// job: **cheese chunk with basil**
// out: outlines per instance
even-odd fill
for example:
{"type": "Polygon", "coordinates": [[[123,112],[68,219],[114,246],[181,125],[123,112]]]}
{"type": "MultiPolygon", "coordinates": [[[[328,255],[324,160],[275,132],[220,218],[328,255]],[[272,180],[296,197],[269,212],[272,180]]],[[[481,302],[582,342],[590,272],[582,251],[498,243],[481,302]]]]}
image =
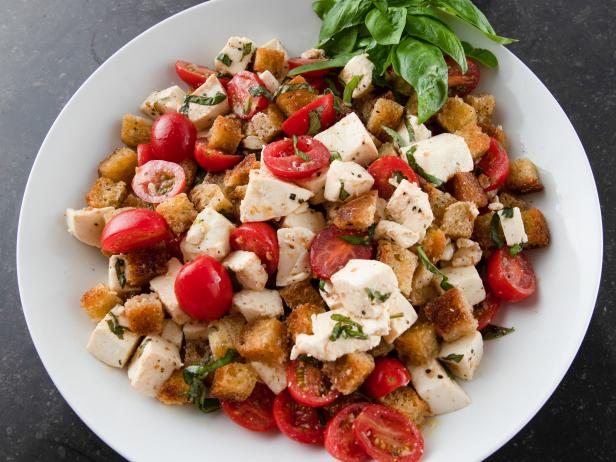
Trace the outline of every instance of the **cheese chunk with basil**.
{"type": "Polygon", "coordinates": [[[326,146],[330,152],[339,154],[341,161],[352,161],[366,167],[378,157],[378,150],[371,136],[355,112],[352,112],[339,121],[331,127],[315,136],[315,138],[326,146]]]}
{"type": "Polygon", "coordinates": [[[268,275],[259,258],[255,253],[247,251],[238,250],[231,253],[223,262],[223,266],[232,273],[243,288],[253,290],[260,290],[264,289],[268,279],[268,275]]]}
{"type": "Polygon", "coordinates": [[[324,196],[326,200],[332,202],[341,201],[343,202],[363,194],[370,190],[374,183],[374,179],[365,168],[355,162],[335,160],[333,161],[326,175],[324,196]]]}
{"type": "Polygon", "coordinates": [[[140,107],[140,111],[149,117],[154,119],[164,114],[177,111],[179,107],[183,104],[186,93],[179,86],[175,85],[160,91],[155,91],[150,94],[142,104],[140,107]]]}
{"type": "Polygon", "coordinates": [[[502,210],[497,212],[500,220],[500,224],[508,246],[512,246],[528,242],[528,237],[526,233],[520,209],[517,207],[502,210]]]}
{"type": "Polygon", "coordinates": [[[354,78],[357,83],[352,95],[352,99],[360,98],[369,93],[372,88],[373,72],[375,68],[374,64],[370,60],[368,54],[361,54],[355,56],[349,60],[339,75],[339,77],[347,86],[354,78]]]}
{"type": "Polygon", "coordinates": [[[215,75],[210,75],[206,81],[191,94],[194,98],[190,99],[186,113],[187,116],[195,126],[198,131],[206,130],[211,127],[215,119],[219,116],[227,114],[230,110],[229,100],[225,89],[219,80],[215,75]]]}
{"type": "Polygon", "coordinates": [[[277,290],[243,290],[233,295],[232,304],[232,311],[241,313],[248,322],[263,318],[276,318],[282,315],[284,311],[282,300],[277,290]]]}
{"type": "Polygon", "coordinates": [[[131,386],[141,393],[148,396],[155,397],[166,380],[171,376],[174,371],[182,366],[179,350],[175,345],[159,336],[148,336],[143,340],[128,367],[128,376],[131,386]]]}
{"type": "Polygon", "coordinates": [[[256,48],[253,42],[249,38],[233,36],[229,38],[226,44],[215,58],[215,67],[218,72],[225,73],[236,74],[245,70],[251,61],[256,48]]]}
{"type": "Polygon", "coordinates": [[[277,235],[279,247],[279,258],[278,269],[276,277],[276,285],[282,287],[308,279],[311,274],[311,269],[309,259],[309,248],[316,234],[305,228],[301,227],[299,228],[281,228],[277,230],[277,235]]]}
{"type": "MultiPolygon", "coordinates": [[[[481,302],[485,299],[486,295],[482,280],[475,266],[471,265],[469,266],[457,267],[449,266],[441,269],[441,272],[448,278],[448,282],[461,290],[469,304],[475,305],[481,302]]],[[[440,286],[441,277],[436,275],[433,280],[435,285],[442,294],[443,290],[440,286]]]]}
{"type": "Polygon", "coordinates": [[[378,240],[388,240],[403,248],[409,248],[418,242],[418,234],[407,227],[395,222],[387,220],[380,220],[375,229],[374,237],[378,240]]]}
{"type": "Polygon", "coordinates": [[[281,227],[286,228],[304,228],[309,230],[316,234],[318,234],[325,226],[325,218],[321,212],[306,207],[305,210],[301,208],[285,217],[281,224],[281,227]]]}
{"type": "Polygon", "coordinates": [[[176,296],[174,287],[176,278],[183,265],[177,258],[171,258],[167,264],[167,272],[163,275],[158,276],[150,280],[150,289],[157,294],[162,303],[165,310],[176,324],[183,325],[193,320],[188,314],[184,312],[180,306],[176,296]]]}
{"type": "Polygon", "coordinates": [[[285,364],[268,364],[256,361],[251,361],[250,364],[264,383],[275,395],[280,393],[287,387],[286,372],[285,364]]]}
{"type": "Polygon", "coordinates": [[[85,244],[96,247],[100,247],[100,238],[104,227],[106,223],[106,216],[115,209],[113,207],[95,208],[88,207],[79,210],[67,209],[65,213],[67,221],[68,232],[78,240],[85,244]]]}
{"type": "Polygon", "coordinates": [[[409,229],[413,234],[416,242],[420,241],[425,235],[426,231],[431,224],[434,218],[431,208],[428,196],[419,186],[404,179],[396,189],[390,199],[387,205],[386,210],[393,220],[409,229]]]}
{"type": "Polygon", "coordinates": [[[197,217],[185,236],[180,243],[180,247],[185,260],[192,260],[202,255],[207,255],[220,261],[229,254],[230,250],[229,236],[235,227],[230,221],[221,214],[210,208],[206,208],[196,216],[197,217]]]}
{"type": "Polygon", "coordinates": [[[432,136],[432,132],[423,124],[419,123],[417,116],[413,115],[406,115],[406,123],[404,119],[398,127],[397,131],[403,141],[403,146],[407,146],[414,142],[425,140],[432,136]]]}
{"type": "Polygon", "coordinates": [[[113,255],[109,258],[108,273],[108,287],[119,295],[126,295],[140,292],[140,287],[131,286],[126,282],[125,269],[125,255],[121,254],[113,255]]]}
{"type": "Polygon", "coordinates": [[[401,335],[413,325],[417,319],[417,314],[412,305],[400,291],[396,291],[384,302],[384,306],[387,312],[389,320],[389,333],[384,336],[385,341],[391,344],[401,335]]]}
{"type": "Polygon", "coordinates": [[[453,342],[446,342],[442,344],[439,355],[439,359],[446,364],[450,371],[457,377],[468,381],[473,379],[475,372],[481,361],[483,354],[483,341],[481,332],[477,331],[472,334],[461,338],[453,342]]]}
{"type": "Polygon", "coordinates": [[[118,368],[123,368],[130,358],[137,347],[141,337],[128,329],[128,321],[124,315],[124,308],[119,305],[114,308],[97,324],[90,337],[86,349],[97,359],[110,366],[118,368]]]}

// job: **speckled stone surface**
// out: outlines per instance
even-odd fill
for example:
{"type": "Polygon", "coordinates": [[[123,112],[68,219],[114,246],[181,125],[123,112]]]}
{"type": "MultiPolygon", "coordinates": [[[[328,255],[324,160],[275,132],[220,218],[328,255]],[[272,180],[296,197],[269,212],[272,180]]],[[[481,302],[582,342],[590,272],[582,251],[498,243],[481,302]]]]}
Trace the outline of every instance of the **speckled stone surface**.
{"type": "MultiPolygon", "coordinates": [[[[187,0],[0,0],[0,54],[2,66],[0,77],[0,210],[2,233],[0,243],[0,347],[0,461],[110,461],[123,460],[94,435],[69,408],[48,377],[30,341],[20,307],[15,268],[15,239],[21,196],[37,150],[57,114],[81,83],[109,56],[137,34],[165,18],[199,2],[187,0]]],[[[610,302],[616,297],[615,233],[616,209],[610,202],[616,195],[616,152],[616,0],[507,0],[476,0],[501,34],[522,39],[511,48],[541,79],[557,98],[577,129],[591,161],[602,199],[605,230],[604,280],[590,330],[568,375],[542,410],[512,441],[491,457],[490,461],[612,461],[616,459],[616,313],[610,302]]]]}

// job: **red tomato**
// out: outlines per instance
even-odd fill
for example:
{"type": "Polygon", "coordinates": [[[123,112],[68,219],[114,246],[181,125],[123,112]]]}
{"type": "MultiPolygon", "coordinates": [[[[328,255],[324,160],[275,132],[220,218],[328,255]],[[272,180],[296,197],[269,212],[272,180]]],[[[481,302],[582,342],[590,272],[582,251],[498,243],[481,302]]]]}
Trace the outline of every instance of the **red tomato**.
{"type": "Polygon", "coordinates": [[[369,456],[381,462],[416,462],[422,458],[424,447],[424,442],[422,434],[418,429],[408,418],[396,411],[383,405],[372,404],[365,407],[353,422],[353,432],[357,442],[369,456]]]}
{"type": "Polygon", "coordinates": [[[279,429],[283,434],[292,439],[301,443],[319,445],[323,444],[324,436],[324,432],[316,409],[302,405],[294,401],[286,389],[276,396],[274,401],[273,412],[274,418],[279,429]]]}
{"type": "Polygon", "coordinates": [[[353,423],[355,419],[369,403],[356,403],[349,405],[340,411],[328,424],[325,431],[325,449],[335,458],[344,462],[367,462],[371,459],[357,442],[352,430],[353,423]]]}
{"type": "MultiPolygon", "coordinates": [[[[289,71],[298,67],[317,62],[323,61],[325,59],[311,58],[304,58],[299,57],[295,58],[292,58],[288,60],[289,71]]],[[[299,74],[306,78],[311,78],[322,77],[326,75],[330,72],[332,68],[326,68],[328,69],[317,70],[306,72],[299,74]]]]}
{"type": "Polygon", "coordinates": [[[363,386],[365,391],[370,397],[378,399],[383,397],[399,388],[407,385],[410,381],[411,377],[405,366],[399,360],[392,358],[378,358],[375,363],[375,368],[367,378],[363,386]]]}
{"type": "Polygon", "coordinates": [[[202,85],[207,79],[211,75],[217,72],[204,66],[185,61],[179,60],[175,64],[175,69],[178,76],[188,85],[196,88],[202,85]]]}
{"type": "Polygon", "coordinates": [[[350,259],[373,259],[373,245],[352,244],[340,238],[343,236],[351,236],[366,237],[366,233],[352,230],[342,230],[332,225],[323,230],[316,236],[311,245],[310,252],[310,262],[312,270],[319,278],[328,279],[345,265],[350,259]]]}
{"type": "Polygon", "coordinates": [[[206,171],[214,173],[222,172],[235,166],[244,159],[244,155],[234,154],[227,154],[220,150],[208,147],[208,139],[198,139],[195,144],[194,151],[194,157],[196,162],[206,171]]]}
{"type": "Polygon", "coordinates": [[[405,161],[398,157],[394,156],[385,156],[376,160],[369,166],[368,171],[374,178],[375,182],[375,188],[379,191],[379,196],[385,199],[389,199],[393,194],[396,188],[389,182],[393,179],[399,183],[402,179],[406,179],[410,182],[418,183],[418,178],[414,171],[405,161]]]}
{"type": "Polygon", "coordinates": [[[338,398],[339,393],[331,388],[331,386],[325,379],[320,368],[305,361],[298,360],[288,362],[286,371],[288,390],[295,401],[303,405],[311,407],[322,407],[332,403],[338,398]]]}
{"type": "Polygon", "coordinates": [[[487,191],[498,189],[504,184],[509,174],[509,160],[507,152],[499,142],[495,138],[491,138],[488,152],[483,156],[478,164],[479,169],[490,179],[490,184],[484,188],[487,191]]]}
{"type": "Polygon", "coordinates": [[[172,238],[172,234],[165,219],[158,213],[148,209],[138,208],[124,211],[119,213],[110,219],[105,226],[102,232],[101,239],[101,247],[104,252],[116,254],[129,252],[136,249],[148,247],[158,243],[172,238]]]}
{"type": "Polygon", "coordinates": [[[255,432],[264,432],[276,428],[272,410],[275,396],[271,390],[265,385],[261,383],[257,383],[250,397],[244,401],[221,400],[221,408],[234,422],[243,427],[255,432]]]}
{"type": "Polygon", "coordinates": [[[209,256],[203,255],[184,265],[177,275],[174,288],[179,304],[186,313],[197,319],[205,321],[212,321],[218,319],[228,312],[231,306],[232,295],[232,282],[223,266],[215,259],[209,256]]]}
{"type": "Polygon", "coordinates": [[[286,180],[302,179],[310,176],[314,174],[325,167],[329,162],[331,155],[328,149],[320,142],[309,136],[302,136],[297,139],[297,149],[303,154],[300,158],[296,153],[291,139],[285,139],[268,144],[263,150],[262,158],[268,169],[276,176],[286,180]]]}
{"type": "Polygon", "coordinates": [[[176,258],[182,262],[184,258],[181,249],[180,245],[182,240],[185,235],[185,233],[174,237],[166,242],[166,249],[170,256],[176,258]]]}
{"type": "Polygon", "coordinates": [[[277,269],[279,258],[279,248],[276,231],[268,224],[264,222],[255,222],[251,223],[245,223],[236,228],[230,235],[230,245],[233,250],[240,250],[249,251],[255,253],[266,267],[268,274],[272,275],[277,269]]]}
{"type": "Polygon", "coordinates": [[[233,111],[239,118],[247,120],[252,118],[255,114],[264,110],[268,105],[268,99],[264,96],[253,93],[260,87],[265,88],[265,85],[257,75],[248,71],[244,71],[235,75],[227,85],[227,90],[230,103],[233,111]]]}
{"type": "Polygon", "coordinates": [[[186,183],[186,177],[184,169],[178,164],[161,160],[152,160],[137,169],[132,181],[132,189],[137,196],[148,203],[158,204],[181,193],[185,189],[186,183]]]}
{"type": "Polygon", "coordinates": [[[479,83],[481,75],[480,69],[477,63],[471,59],[467,57],[468,68],[467,73],[463,74],[460,67],[451,57],[447,56],[446,61],[448,68],[448,83],[450,97],[455,95],[463,97],[471,93],[476,88],[479,83]]]}
{"type": "Polygon", "coordinates": [[[311,103],[298,110],[289,117],[282,125],[282,129],[288,136],[297,135],[295,136],[306,135],[315,135],[321,131],[330,127],[335,120],[336,116],[334,105],[334,95],[330,93],[320,97],[311,103]],[[318,122],[313,122],[311,128],[311,112],[316,115],[318,122]]]}
{"type": "Polygon", "coordinates": [[[196,137],[196,129],[190,120],[186,117],[176,112],[171,112],[158,117],[151,127],[151,147],[154,158],[178,163],[192,156],[196,137]]]}
{"type": "Polygon", "coordinates": [[[138,166],[141,166],[152,160],[155,160],[150,144],[139,144],[137,147],[138,162],[138,166]]]}
{"type": "Polygon", "coordinates": [[[496,296],[504,300],[513,302],[525,299],[532,295],[536,290],[536,277],[532,266],[526,255],[520,253],[515,256],[511,255],[508,248],[502,248],[493,253],[488,263],[488,270],[487,275],[489,286],[496,296]]]}
{"type": "Polygon", "coordinates": [[[323,93],[329,86],[328,82],[322,77],[308,77],[306,79],[309,85],[319,92],[319,93],[323,93]]]}
{"type": "Polygon", "coordinates": [[[499,310],[501,305],[501,300],[492,293],[488,285],[486,292],[486,299],[474,308],[474,316],[478,322],[477,330],[480,331],[489,325],[499,310]]]}

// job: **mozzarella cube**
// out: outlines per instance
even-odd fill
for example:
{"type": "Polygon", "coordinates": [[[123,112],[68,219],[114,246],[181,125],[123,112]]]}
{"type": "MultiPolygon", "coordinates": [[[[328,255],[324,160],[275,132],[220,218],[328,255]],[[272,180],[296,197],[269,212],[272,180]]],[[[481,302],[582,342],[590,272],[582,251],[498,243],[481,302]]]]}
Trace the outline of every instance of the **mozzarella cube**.
{"type": "Polygon", "coordinates": [[[352,94],[352,99],[360,98],[369,93],[372,88],[373,72],[375,68],[374,64],[369,59],[368,54],[361,54],[355,56],[349,60],[339,75],[339,77],[345,84],[349,84],[353,78],[357,76],[359,77],[359,81],[352,94]]]}
{"type": "Polygon", "coordinates": [[[261,362],[251,361],[250,364],[263,382],[267,385],[274,394],[278,394],[287,388],[286,372],[285,364],[274,364],[272,365],[261,362]]]}
{"type": "Polygon", "coordinates": [[[508,246],[512,246],[528,242],[528,237],[526,233],[520,210],[517,206],[513,208],[497,212],[500,219],[500,223],[508,246]],[[511,217],[506,216],[510,213],[512,213],[511,217]]]}
{"type": "Polygon", "coordinates": [[[286,216],[282,222],[280,227],[287,228],[304,228],[309,230],[316,234],[318,234],[325,226],[325,219],[322,213],[308,208],[302,210],[298,209],[298,210],[286,216]]]}
{"type": "Polygon", "coordinates": [[[273,94],[277,91],[280,86],[280,82],[276,78],[269,70],[264,71],[258,74],[259,77],[262,81],[269,92],[273,94]]]}
{"type": "Polygon", "coordinates": [[[81,210],[67,209],[65,213],[67,221],[68,232],[78,240],[88,245],[96,247],[100,247],[100,238],[104,227],[106,223],[106,218],[107,214],[113,211],[114,207],[94,208],[88,207],[81,210]]]}
{"type": "Polygon", "coordinates": [[[182,366],[179,350],[175,345],[159,336],[148,336],[142,342],[128,367],[128,376],[130,384],[138,391],[143,394],[148,396],[155,397],[166,380],[171,376],[174,371],[182,366]]]}
{"type": "Polygon", "coordinates": [[[258,256],[254,252],[243,251],[239,250],[231,253],[223,262],[223,266],[228,270],[233,273],[240,285],[245,289],[258,290],[264,289],[268,279],[268,275],[258,256]]]}
{"type": "Polygon", "coordinates": [[[178,259],[173,258],[168,261],[167,268],[167,272],[163,275],[157,276],[150,281],[150,288],[157,294],[163,305],[166,311],[171,317],[175,323],[182,325],[192,320],[190,316],[182,310],[176,297],[174,288],[176,278],[183,265],[178,259]]]}
{"type": "Polygon", "coordinates": [[[338,310],[338,313],[348,317],[362,326],[362,330],[364,334],[371,336],[375,335],[380,336],[387,336],[390,332],[390,319],[389,312],[384,304],[382,304],[381,309],[376,318],[362,318],[358,317],[344,309],[338,310]]]}
{"type": "Polygon", "coordinates": [[[441,364],[435,358],[425,365],[419,366],[415,366],[407,364],[413,386],[418,394],[428,405],[433,415],[437,415],[449,413],[463,408],[470,404],[471,400],[461,387],[453,380],[449,376],[441,364]]]}
{"type": "Polygon", "coordinates": [[[443,343],[440,350],[439,357],[441,361],[445,362],[450,371],[457,377],[467,381],[472,380],[475,372],[483,356],[483,340],[480,332],[476,331],[475,333],[461,338],[453,342],[443,343]]]}
{"type": "Polygon", "coordinates": [[[161,115],[171,112],[176,112],[181,105],[183,104],[186,93],[178,86],[173,86],[163,90],[152,92],[140,106],[140,111],[146,115],[154,119],[161,115]]]}
{"type": "Polygon", "coordinates": [[[402,146],[407,146],[414,142],[425,140],[431,137],[432,135],[431,131],[423,124],[419,123],[417,116],[413,115],[407,115],[406,117],[407,123],[403,120],[397,129],[398,134],[399,134],[404,142],[402,146]],[[411,133],[409,133],[409,127],[413,136],[411,141],[411,133]]]}
{"type": "Polygon", "coordinates": [[[215,62],[215,67],[218,72],[225,73],[235,74],[245,70],[249,64],[256,49],[253,42],[249,38],[233,36],[229,38],[226,44],[216,57],[215,62]]]}
{"type": "Polygon", "coordinates": [[[371,136],[355,112],[352,112],[331,127],[315,136],[315,138],[326,146],[330,152],[338,152],[342,161],[353,161],[365,167],[378,157],[378,150],[371,136]]]}
{"type": "Polygon", "coordinates": [[[321,204],[325,202],[324,191],[325,191],[326,175],[329,165],[327,168],[318,172],[307,178],[294,180],[296,184],[301,187],[308,190],[313,193],[313,196],[309,199],[309,203],[315,205],[321,204]]]}
{"type": "Polygon", "coordinates": [[[417,315],[411,303],[399,291],[394,293],[384,302],[389,318],[389,333],[384,336],[385,341],[391,344],[401,335],[413,325],[417,319],[417,315]]]}
{"type": "Polygon", "coordinates": [[[474,168],[474,164],[472,156],[464,138],[453,134],[445,133],[413,143],[407,148],[403,150],[403,159],[408,161],[406,153],[412,152],[416,163],[427,173],[443,181],[448,181],[455,173],[462,172],[471,172],[474,168]]]}
{"type": "Polygon", "coordinates": [[[325,189],[324,196],[326,200],[331,202],[342,201],[346,201],[359,196],[370,190],[374,182],[374,178],[360,165],[354,162],[347,162],[336,160],[331,164],[326,176],[325,189]]]}
{"type": "Polygon", "coordinates": [[[309,259],[309,248],[316,234],[305,228],[301,227],[299,228],[281,228],[277,230],[277,235],[279,247],[279,258],[278,269],[276,277],[276,285],[282,287],[308,279],[311,274],[311,269],[309,259]]]}
{"type": "Polygon", "coordinates": [[[206,322],[192,321],[187,323],[182,326],[183,334],[186,340],[207,340],[209,332],[208,323],[206,322]]]}
{"type": "Polygon", "coordinates": [[[113,367],[122,368],[129,360],[136,348],[141,337],[127,329],[128,321],[124,315],[124,308],[121,306],[117,306],[110,311],[96,326],[90,337],[86,348],[94,357],[108,365],[113,367]],[[111,330],[115,328],[115,333],[111,330]]]}
{"type": "Polygon", "coordinates": [[[427,228],[432,224],[434,217],[427,194],[421,190],[419,186],[404,179],[397,188],[387,204],[386,211],[395,221],[404,226],[414,233],[417,242],[424,238],[427,228]]]}
{"type": "Polygon", "coordinates": [[[109,260],[108,273],[108,287],[119,295],[123,295],[137,293],[140,291],[140,287],[131,286],[126,282],[125,271],[125,256],[121,253],[116,255],[112,255],[109,260]]]}
{"type": "Polygon", "coordinates": [[[188,231],[185,237],[181,240],[180,247],[185,261],[192,260],[201,255],[208,255],[220,261],[231,251],[229,240],[231,232],[236,228],[230,221],[221,214],[210,208],[206,208],[200,212],[188,231]]]}
{"type": "Polygon", "coordinates": [[[161,337],[175,345],[176,347],[181,348],[184,336],[183,328],[181,326],[171,319],[165,319],[163,322],[163,328],[161,333],[161,337]]]}
{"type": "Polygon", "coordinates": [[[257,319],[264,318],[276,318],[282,315],[284,311],[282,300],[277,290],[243,290],[233,295],[232,304],[232,311],[241,313],[249,323],[257,319]]]}
{"type": "Polygon", "coordinates": [[[199,104],[198,102],[189,102],[186,114],[198,131],[209,129],[217,117],[228,113],[230,109],[229,100],[225,89],[219,79],[214,75],[210,75],[205,82],[192,93],[192,95],[210,98],[214,97],[219,94],[226,96],[223,100],[216,104],[210,105],[199,104]]]}
{"type": "MultiPolygon", "coordinates": [[[[486,295],[482,280],[475,266],[471,265],[469,266],[457,267],[449,266],[441,269],[441,272],[448,278],[448,282],[461,290],[470,305],[475,305],[481,302],[485,299],[486,295]]],[[[439,291],[443,292],[443,288],[440,288],[441,276],[435,276],[433,280],[439,291]]]]}
{"type": "Polygon", "coordinates": [[[402,225],[392,221],[386,220],[380,220],[375,229],[374,237],[378,240],[388,240],[393,242],[403,248],[409,248],[418,242],[419,237],[417,233],[402,225]]]}

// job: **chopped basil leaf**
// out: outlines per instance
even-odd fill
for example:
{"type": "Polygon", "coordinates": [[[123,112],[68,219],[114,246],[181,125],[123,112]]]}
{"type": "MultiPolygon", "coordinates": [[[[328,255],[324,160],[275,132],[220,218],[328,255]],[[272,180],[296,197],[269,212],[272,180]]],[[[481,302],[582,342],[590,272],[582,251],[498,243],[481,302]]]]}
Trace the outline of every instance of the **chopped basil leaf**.
{"type": "Polygon", "coordinates": [[[188,115],[189,104],[192,103],[205,106],[214,106],[224,101],[227,97],[223,92],[217,92],[214,96],[208,97],[206,96],[188,95],[185,96],[183,104],[178,111],[180,113],[184,115],[188,115]]]}
{"type": "Polygon", "coordinates": [[[243,111],[243,112],[245,115],[249,114],[250,111],[252,106],[252,96],[248,96],[244,104],[243,111]]]}
{"type": "Polygon", "coordinates": [[[375,302],[382,303],[386,301],[391,295],[391,293],[381,293],[381,292],[377,290],[373,290],[369,288],[365,288],[365,292],[366,292],[371,302],[375,302]]]}
{"type": "Polygon", "coordinates": [[[409,136],[409,140],[411,143],[415,141],[416,140],[415,131],[410,121],[410,117],[405,117],[404,119],[406,128],[409,136]]]}
{"type": "Polygon", "coordinates": [[[311,160],[309,156],[298,148],[297,144],[298,140],[297,136],[293,135],[292,139],[294,152],[296,156],[307,162],[311,160]]]}
{"type": "Polygon", "coordinates": [[[227,66],[231,66],[232,62],[232,61],[228,55],[224,53],[220,53],[216,58],[216,60],[221,62],[225,65],[227,66]]]}
{"type": "Polygon", "coordinates": [[[300,355],[299,355],[297,359],[301,361],[306,362],[316,367],[321,367],[322,365],[320,361],[315,358],[312,357],[304,354],[300,355]]]}
{"type": "Polygon", "coordinates": [[[335,160],[342,160],[340,153],[336,151],[331,151],[330,162],[330,163],[334,161],[335,160]]]}
{"type": "Polygon", "coordinates": [[[381,126],[382,130],[386,132],[398,146],[400,148],[405,147],[405,143],[403,139],[400,134],[396,131],[384,125],[381,126]]]}
{"type": "Polygon", "coordinates": [[[252,87],[248,90],[251,95],[256,97],[263,96],[269,100],[273,99],[272,98],[272,95],[270,91],[266,88],[262,86],[258,85],[260,86],[252,87]]]}
{"type": "Polygon", "coordinates": [[[414,154],[417,148],[414,146],[408,150],[406,155],[408,164],[411,166],[414,171],[428,181],[433,184],[437,187],[441,187],[444,183],[444,181],[434,176],[429,174],[415,161],[414,154]]]}
{"type": "Polygon", "coordinates": [[[462,354],[457,354],[453,353],[441,359],[448,361],[453,361],[451,362],[459,363],[464,357],[464,355],[462,354]]]}
{"type": "Polygon", "coordinates": [[[321,119],[321,115],[324,107],[320,107],[316,109],[309,112],[309,128],[307,134],[313,136],[317,134],[321,130],[322,126],[321,119]]]}
{"type": "Polygon", "coordinates": [[[295,83],[291,84],[285,84],[280,86],[276,91],[273,96],[274,99],[281,95],[288,92],[293,91],[305,90],[316,94],[316,90],[312,86],[307,83],[295,83]]]}
{"type": "Polygon", "coordinates": [[[331,341],[335,341],[342,337],[345,338],[368,339],[368,336],[363,331],[363,327],[358,323],[343,315],[337,314],[332,314],[331,317],[336,323],[329,338],[331,341]]]}
{"type": "Polygon", "coordinates": [[[455,377],[450,370],[446,363],[439,361],[441,365],[445,371],[450,380],[455,380],[455,377]]]}
{"type": "Polygon", "coordinates": [[[352,95],[354,91],[357,87],[362,77],[361,75],[355,75],[346,85],[344,90],[343,97],[343,102],[348,106],[352,106],[352,95]]]}
{"type": "Polygon", "coordinates": [[[505,244],[504,240],[500,236],[499,229],[500,231],[500,216],[496,211],[493,216],[492,215],[490,230],[489,234],[497,249],[501,249],[505,244]]]}
{"type": "Polygon", "coordinates": [[[119,258],[118,258],[115,263],[115,270],[116,274],[119,284],[122,289],[125,287],[127,280],[126,282],[125,267],[125,261],[119,258]]]}
{"type": "Polygon", "coordinates": [[[247,42],[249,43],[244,43],[242,47],[242,55],[241,59],[248,55],[252,52],[252,42],[247,42]]]}
{"type": "Polygon", "coordinates": [[[109,312],[111,319],[107,320],[107,324],[111,332],[121,340],[124,338],[124,333],[127,328],[120,325],[117,317],[113,312],[109,312]]]}
{"type": "Polygon", "coordinates": [[[324,79],[325,81],[328,86],[325,90],[325,93],[332,93],[335,97],[340,97],[341,95],[335,82],[331,77],[325,77],[324,79]]]}
{"type": "Polygon", "coordinates": [[[326,281],[322,280],[324,279],[319,279],[318,285],[319,289],[325,293],[328,293],[325,288],[326,281]]]}
{"type": "Polygon", "coordinates": [[[490,324],[480,331],[484,340],[490,340],[499,338],[507,335],[515,331],[515,328],[512,327],[510,328],[503,327],[490,324]]]}
{"type": "Polygon", "coordinates": [[[229,78],[229,79],[233,77],[233,75],[227,72],[218,72],[216,75],[216,76],[218,79],[225,78],[229,78]]]}
{"type": "Polygon", "coordinates": [[[342,181],[340,181],[341,186],[340,187],[339,195],[339,199],[343,201],[350,197],[350,193],[347,192],[344,187],[344,182],[342,181]]]}
{"type": "Polygon", "coordinates": [[[449,282],[447,277],[433,264],[427,256],[422,246],[421,245],[417,247],[417,252],[420,259],[425,268],[432,273],[441,277],[441,281],[440,285],[443,290],[449,290],[455,287],[449,282]]]}
{"type": "Polygon", "coordinates": [[[395,319],[404,317],[404,314],[402,313],[397,313],[392,315],[391,314],[390,319],[395,319]]]}
{"type": "Polygon", "coordinates": [[[522,244],[519,244],[519,243],[509,248],[509,252],[511,256],[515,256],[522,252],[523,248],[522,244]]]}
{"type": "Polygon", "coordinates": [[[504,217],[507,218],[513,218],[514,212],[512,207],[504,207],[501,212],[504,217]]]}
{"type": "Polygon", "coordinates": [[[397,170],[393,172],[391,178],[395,180],[398,184],[398,185],[407,177],[400,171],[397,170]]]}
{"type": "Polygon", "coordinates": [[[370,245],[374,235],[376,224],[372,224],[368,229],[368,233],[367,236],[363,236],[345,235],[339,236],[340,239],[344,241],[353,245],[370,245]]]}

